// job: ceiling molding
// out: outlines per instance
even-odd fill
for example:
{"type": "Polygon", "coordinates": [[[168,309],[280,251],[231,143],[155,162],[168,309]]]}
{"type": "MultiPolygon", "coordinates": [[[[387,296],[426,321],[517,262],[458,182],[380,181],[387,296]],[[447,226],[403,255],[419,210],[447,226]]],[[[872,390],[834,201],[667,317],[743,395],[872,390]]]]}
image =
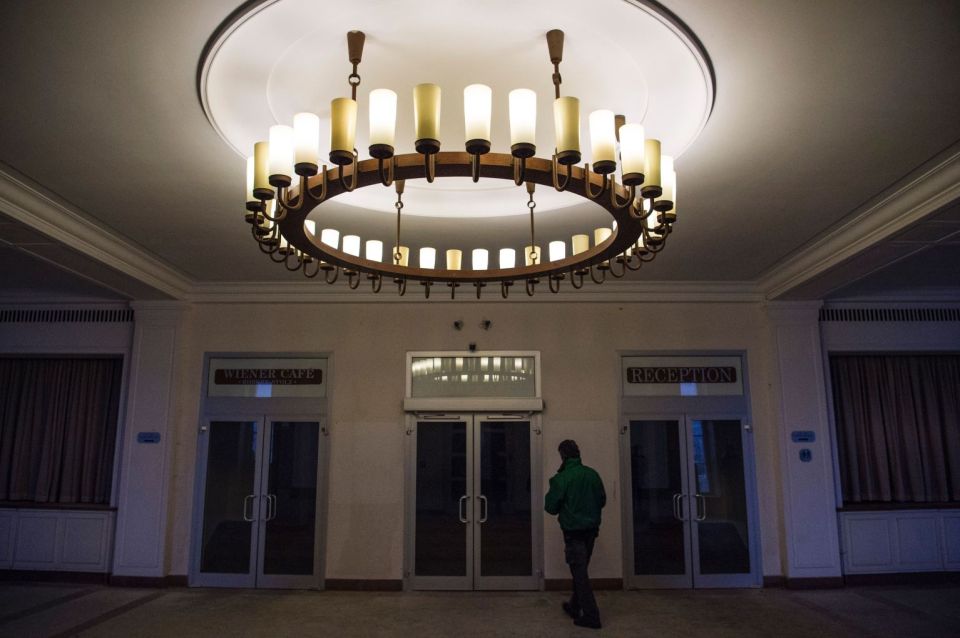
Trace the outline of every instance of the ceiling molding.
{"type": "Polygon", "coordinates": [[[170,296],[176,298],[184,298],[195,284],[189,277],[108,229],[90,220],[77,209],[56,200],[36,187],[28,183],[26,179],[9,171],[9,167],[3,166],[0,170],[0,211],[18,221],[51,238],[170,296]]]}
{"type": "Polygon", "coordinates": [[[406,295],[400,297],[392,284],[385,283],[380,294],[373,294],[367,281],[357,290],[348,290],[346,284],[329,286],[317,281],[297,282],[244,282],[198,283],[187,300],[196,303],[471,303],[542,303],[546,302],[621,303],[655,302],[696,303],[710,302],[729,303],[758,303],[764,299],[754,284],[749,282],[635,282],[609,281],[600,286],[587,284],[582,290],[573,290],[568,282],[561,283],[561,292],[552,295],[544,282],[539,285],[533,298],[526,296],[522,282],[513,286],[507,300],[502,299],[498,285],[488,285],[479,301],[472,287],[461,286],[455,300],[451,300],[449,288],[442,284],[434,284],[429,301],[425,298],[419,282],[409,282],[406,295]]]}
{"type": "Polygon", "coordinates": [[[759,278],[758,287],[768,299],[775,299],[811,279],[839,265],[877,243],[894,235],[960,197],[960,144],[955,144],[947,152],[878,197],[852,212],[839,224],[832,227],[810,242],[802,246],[759,278]]]}

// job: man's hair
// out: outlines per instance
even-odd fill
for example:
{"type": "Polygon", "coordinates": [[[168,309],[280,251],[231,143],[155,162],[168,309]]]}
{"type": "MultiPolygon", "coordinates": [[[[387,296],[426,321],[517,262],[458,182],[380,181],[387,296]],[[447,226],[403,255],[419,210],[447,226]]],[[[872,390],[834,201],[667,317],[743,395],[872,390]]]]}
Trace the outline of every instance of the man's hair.
{"type": "Polygon", "coordinates": [[[571,458],[580,458],[580,451],[577,443],[573,440],[568,439],[563,441],[559,445],[558,450],[561,456],[565,460],[571,458]]]}

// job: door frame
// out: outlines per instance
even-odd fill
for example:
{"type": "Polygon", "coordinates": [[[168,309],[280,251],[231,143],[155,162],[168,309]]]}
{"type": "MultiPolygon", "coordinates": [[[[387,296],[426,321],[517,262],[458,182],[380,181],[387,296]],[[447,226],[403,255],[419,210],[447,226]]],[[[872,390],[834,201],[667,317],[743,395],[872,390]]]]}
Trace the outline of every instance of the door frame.
{"type": "Polygon", "coordinates": [[[428,590],[525,590],[542,591],[544,587],[543,564],[543,517],[540,513],[542,494],[542,421],[539,413],[507,411],[469,412],[408,412],[405,416],[405,495],[403,581],[403,591],[428,590]],[[480,473],[478,459],[480,431],[479,423],[499,420],[530,421],[530,448],[532,575],[525,576],[484,577],[481,585],[479,573],[479,538],[474,531],[480,516],[480,505],[474,487],[479,485],[480,473]],[[466,508],[468,530],[466,534],[467,554],[465,577],[418,577],[414,574],[416,538],[416,428],[419,420],[461,421],[466,424],[467,438],[466,443],[467,465],[466,488],[471,505],[466,508]]]}

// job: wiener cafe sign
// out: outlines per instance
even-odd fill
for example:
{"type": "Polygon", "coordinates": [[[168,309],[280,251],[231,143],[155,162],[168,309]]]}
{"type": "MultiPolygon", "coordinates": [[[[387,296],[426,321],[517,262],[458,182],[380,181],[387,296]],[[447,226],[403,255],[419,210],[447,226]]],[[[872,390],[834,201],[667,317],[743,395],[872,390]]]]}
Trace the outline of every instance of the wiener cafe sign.
{"type": "Polygon", "coordinates": [[[624,396],[739,396],[743,394],[741,359],[736,356],[714,357],[656,356],[623,357],[621,382],[624,396]]]}
{"type": "Polygon", "coordinates": [[[313,398],[325,396],[327,360],[318,358],[214,358],[210,360],[208,383],[208,397],[243,397],[262,398],[285,397],[302,397],[313,398]]]}

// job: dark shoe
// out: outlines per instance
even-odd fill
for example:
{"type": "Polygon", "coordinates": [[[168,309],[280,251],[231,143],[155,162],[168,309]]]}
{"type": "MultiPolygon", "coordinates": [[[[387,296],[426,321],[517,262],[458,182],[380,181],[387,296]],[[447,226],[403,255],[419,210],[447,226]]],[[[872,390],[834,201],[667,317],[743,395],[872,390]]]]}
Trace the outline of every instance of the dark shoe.
{"type": "Polygon", "coordinates": [[[589,620],[583,617],[578,618],[574,619],[573,624],[577,626],[594,629],[601,629],[602,627],[600,621],[596,620],[589,620]]]}
{"type": "Polygon", "coordinates": [[[563,602],[562,607],[563,611],[570,617],[575,620],[580,616],[580,610],[575,608],[568,602],[563,602]]]}

